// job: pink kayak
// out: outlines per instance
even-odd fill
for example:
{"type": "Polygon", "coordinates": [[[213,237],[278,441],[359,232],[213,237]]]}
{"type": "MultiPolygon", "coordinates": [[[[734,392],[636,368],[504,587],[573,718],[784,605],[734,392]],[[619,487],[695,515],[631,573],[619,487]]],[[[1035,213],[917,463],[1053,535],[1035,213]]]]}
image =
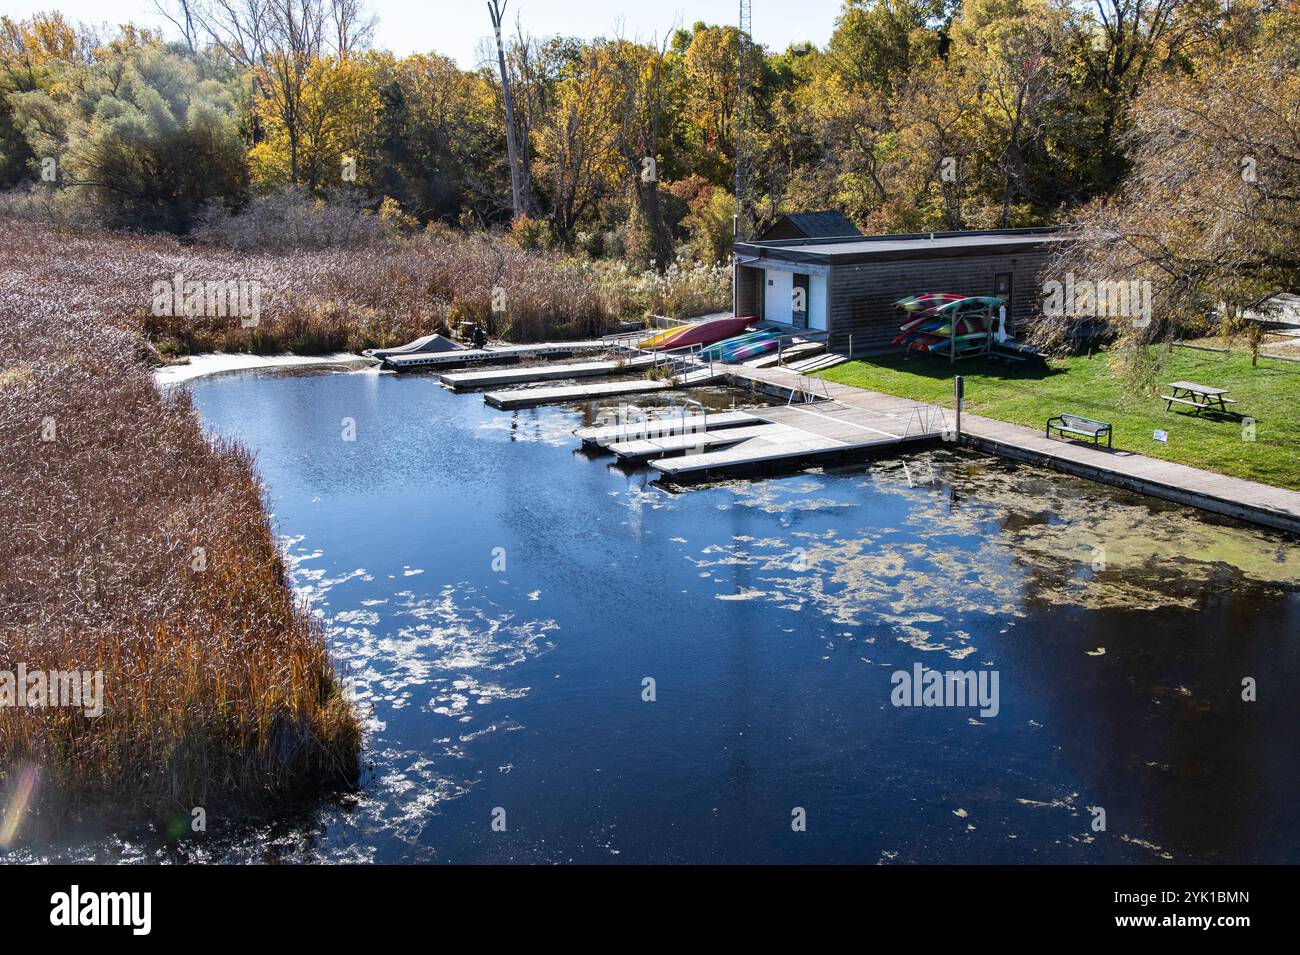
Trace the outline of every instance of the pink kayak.
{"type": "Polygon", "coordinates": [[[742,331],[756,319],[751,316],[714,319],[696,324],[664,343],[664,349],[671,350],[697,345],[709,345],[735,335],[742,331]]]}

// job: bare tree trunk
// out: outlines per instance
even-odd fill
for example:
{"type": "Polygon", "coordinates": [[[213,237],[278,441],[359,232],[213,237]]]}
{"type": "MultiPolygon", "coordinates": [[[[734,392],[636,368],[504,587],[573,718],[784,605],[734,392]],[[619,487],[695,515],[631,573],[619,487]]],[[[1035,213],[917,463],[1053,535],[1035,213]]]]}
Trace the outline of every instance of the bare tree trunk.
{"type": "Polygon", "coordinates": [[[501,31],[502,20],[508,0],[488,0],[488,7],[495,33],[505,110],[508,159],[511,178],[513,215],[517,218],[522,211],[521,194],[517,156],[513,103],[501,31]]]}

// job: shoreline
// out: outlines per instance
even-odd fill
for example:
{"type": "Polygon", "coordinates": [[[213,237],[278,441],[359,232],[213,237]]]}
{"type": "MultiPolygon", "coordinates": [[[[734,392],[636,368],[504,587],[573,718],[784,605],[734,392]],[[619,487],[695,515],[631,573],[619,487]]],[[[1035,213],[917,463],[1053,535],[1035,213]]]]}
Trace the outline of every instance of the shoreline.
{"type": "Polygon", "coordinates": [[[317,356],[304,356],[287,353],[266,356],[242,353],[204,353],[191,356],[188,363],[162,366],[154,369],[152,373],[155,383],[161,387],[168,387],[209,376],[242,371],[283,368],[340,366],[377,367],[380,363],[363,355],[345,352],[317,356]]]}

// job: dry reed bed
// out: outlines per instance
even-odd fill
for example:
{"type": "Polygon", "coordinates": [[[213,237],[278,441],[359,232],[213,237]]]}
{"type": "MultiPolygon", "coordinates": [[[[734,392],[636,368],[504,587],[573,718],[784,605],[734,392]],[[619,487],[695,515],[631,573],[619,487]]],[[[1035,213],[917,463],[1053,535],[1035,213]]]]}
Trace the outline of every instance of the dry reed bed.
{"type": "Polygon", "coordinates": [[[19,233],[0,271],[0,529],[0,670],[103,670],[105,714],[89,719],[81,709],[0,707],[0,807],[18,805],[23,777],[36,776],[35,795],[17,822],[18,838],[38,837],[75,818],[136,815],[173,819],[203,805],[214,823],[286,795],[355,780],[360,726],[340,690],[319,629],[295,602],[274,544],[252,460],[243,448],[205,438],[186,392],[162,396],[151,381],[128,310],[136,291],[118,284],[129,274],[140,276],[184,251],[167,241],[129,240],[135,250],[155,259],[128,272],[123,258],[96,259],[104,243],[67,234],[61,255],[42,255],[57,238],[33,243],[19,233]]]}
{"type": "Polygon", "coordinates": [[[508,242],[444,233],[381,240],[354,247],[291,252],[238,252],[214,245],[186,244],[169,237],[129,235],[6,219],[1,225],[8,235],[7,261],[0,265],[0,287],[40,288],[64,305],[70,318],[86,314],[106,317],[121,327],[140,330],[163,352],[239,351],[316,353],[390,346],[467,321],[487,322],[492,332],[515,341],[588,337],[604,333],[619,305],[594,272],[576,262],[550,259],[518,249],[508,242]],[[170,281],[178,274],[187,282],[258,282],[260,315],[256,328],[242,328],[239,316],[153,315],[153,283],[170,281]],[[493,290],[503,288],[505,312],[493,312],[493,290]]]}

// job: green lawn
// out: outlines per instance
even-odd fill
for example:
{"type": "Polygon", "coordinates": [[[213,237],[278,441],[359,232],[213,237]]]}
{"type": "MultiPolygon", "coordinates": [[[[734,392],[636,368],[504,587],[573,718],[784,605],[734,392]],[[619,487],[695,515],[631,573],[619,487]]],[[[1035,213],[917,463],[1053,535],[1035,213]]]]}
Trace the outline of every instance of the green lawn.
{"type": "Polygon", "coordinates": [[[1238,404],[1229,406],[1240,415],[1256,418],[1255,441],[1245,441],[1243,423],[1239,419],[1193,414],[1189,407],[1176,405],[1168,413],[1157,392],[1139,395],[1112,378],[1105,354],[1052,360],[1046,364],[1030,362],[1012,363],[973,358],[952,364],[946,359],[904,352],[847,363],[823,373],[826,379],[908,398],[953,406],[953,375],[961,373],[966,381],[967,412],[1041,429],[1049,416],[1068,412],[1113,423],[1115,448],[1284,487],[1300,490],[1300,364],[1263,359],[1253,368],[1248,354],[1216,353],[1174,348],[1156,380],[1162,392],[1164,382],[1183,380],[1229,389],[1238,404]],[[1160,429],[1170,434],[1167,446],[1153,441],[1153,431],[1160,429]]]}

